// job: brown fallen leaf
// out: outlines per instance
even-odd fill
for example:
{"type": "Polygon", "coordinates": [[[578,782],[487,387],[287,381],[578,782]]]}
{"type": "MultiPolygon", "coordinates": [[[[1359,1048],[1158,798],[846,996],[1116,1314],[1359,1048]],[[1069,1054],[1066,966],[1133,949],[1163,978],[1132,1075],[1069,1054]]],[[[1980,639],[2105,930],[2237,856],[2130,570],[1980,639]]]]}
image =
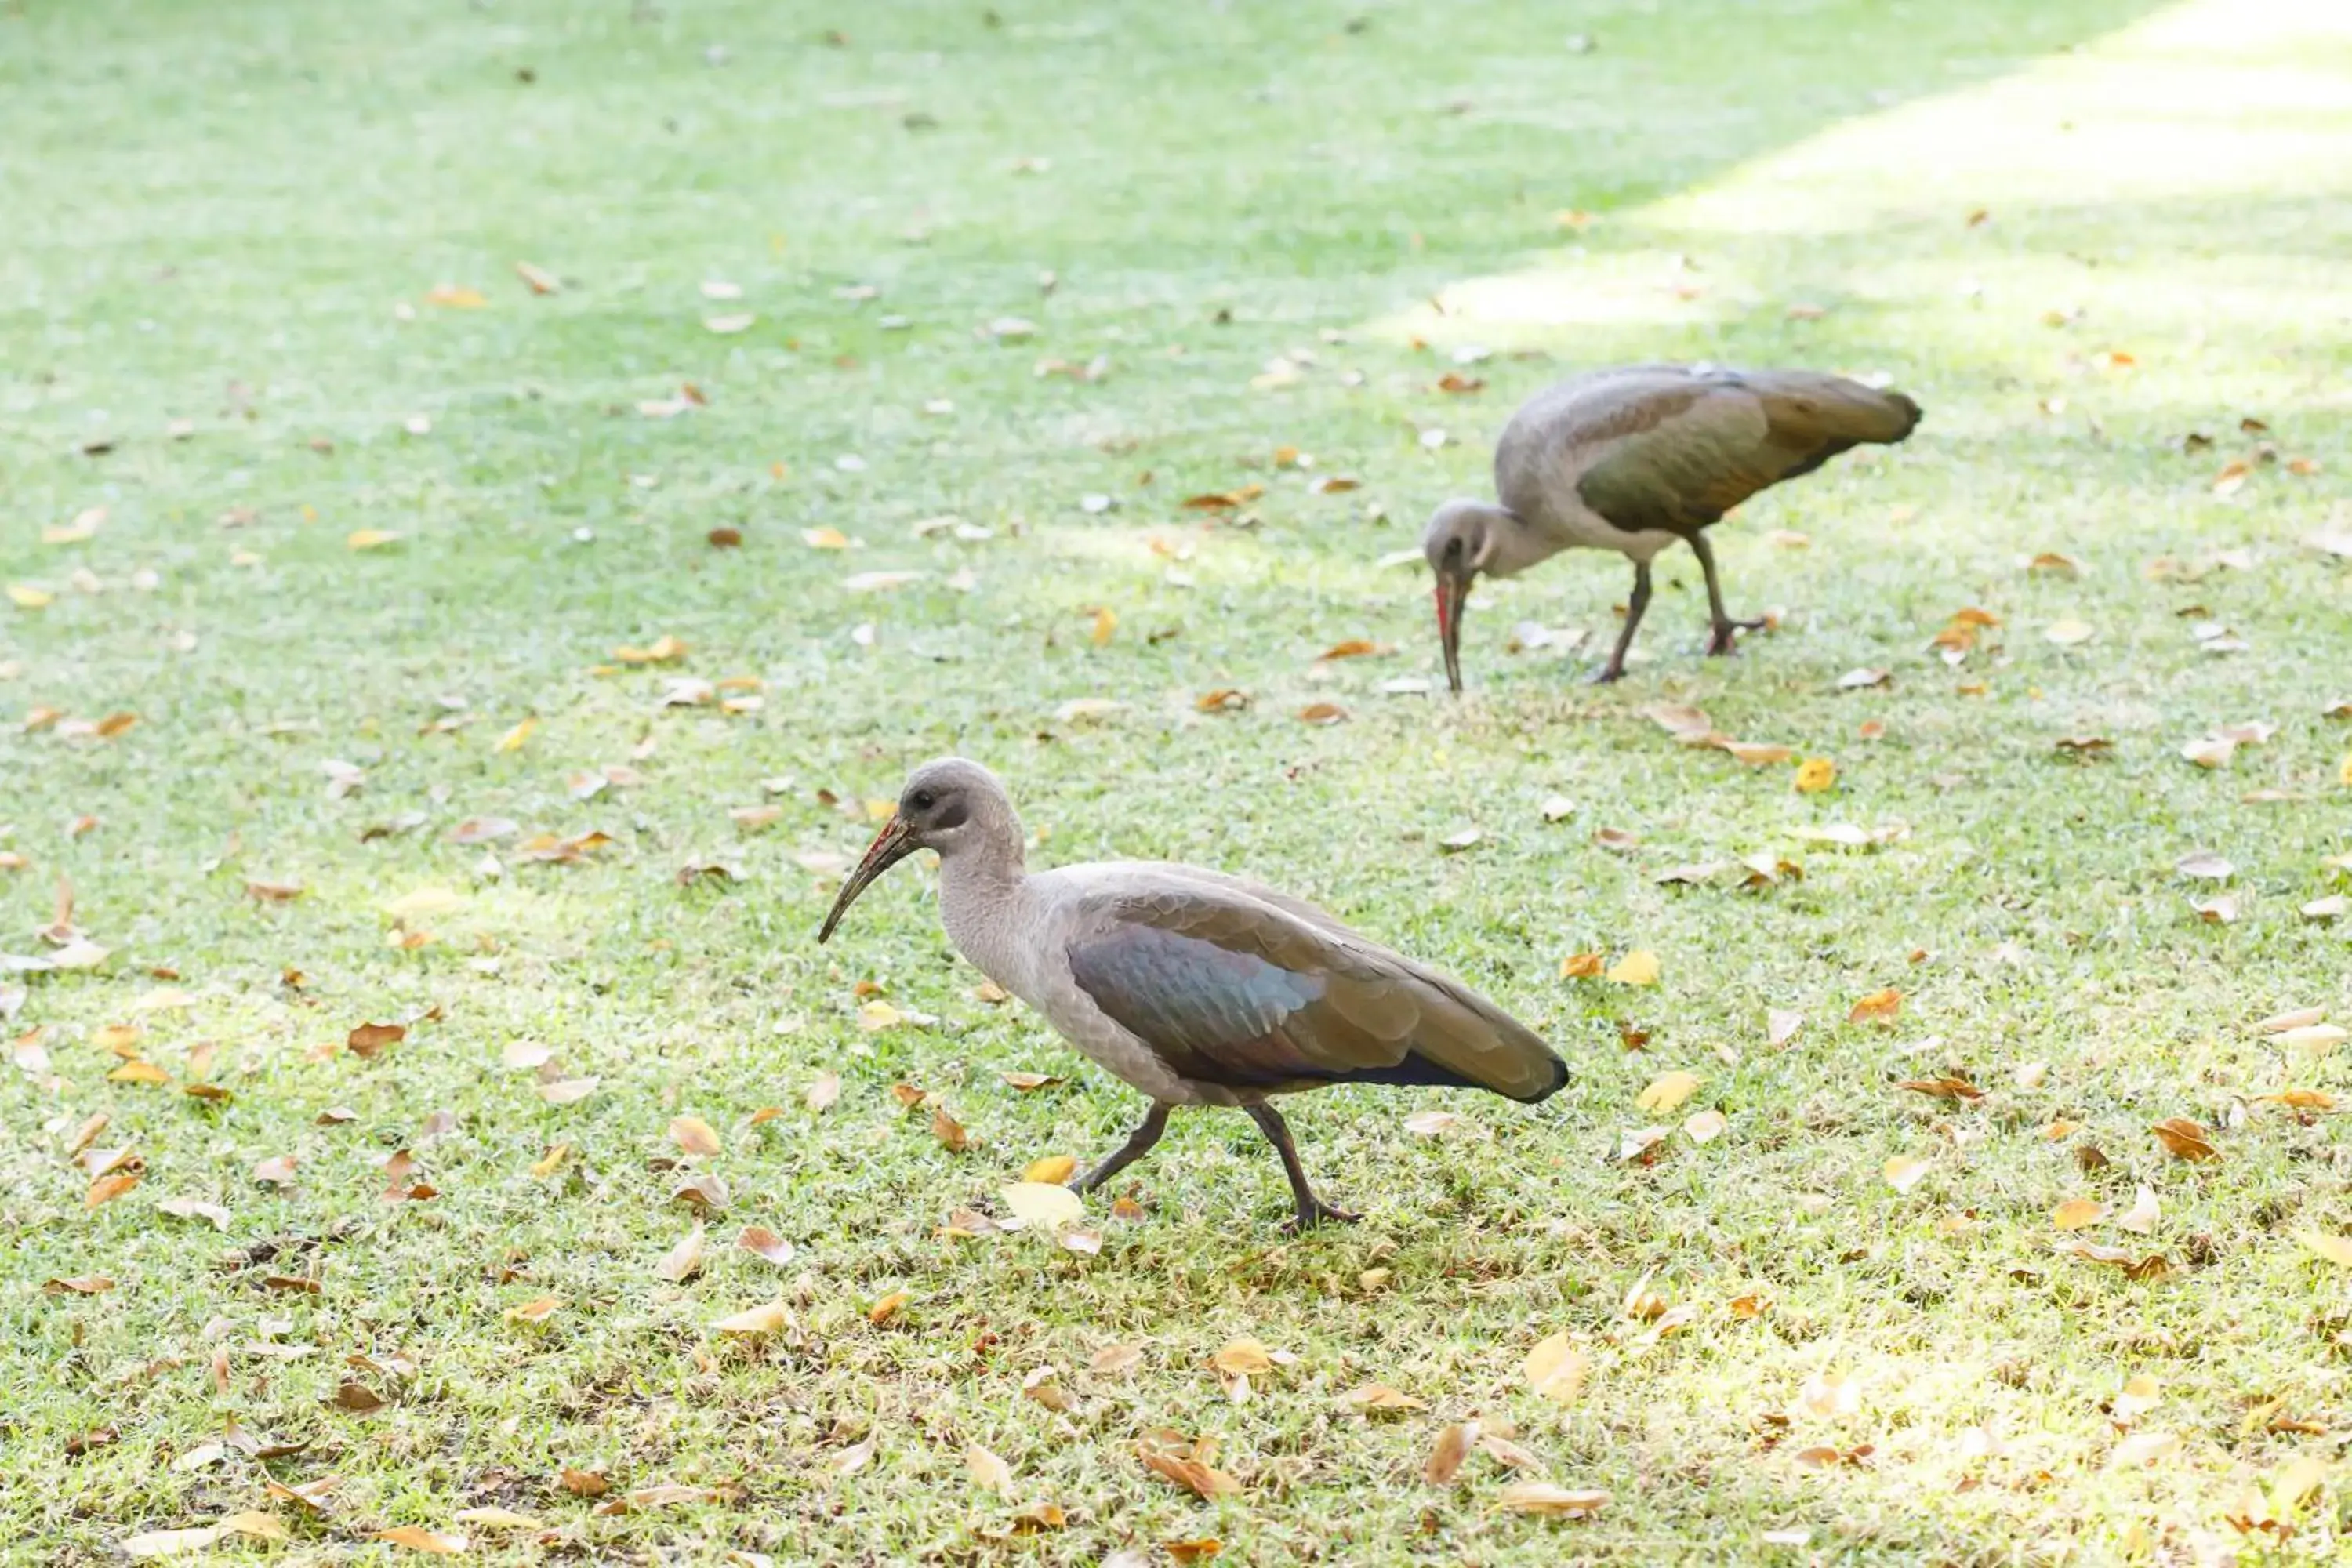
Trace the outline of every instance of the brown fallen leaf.
{"type": "Polygon", "coordinates": [[[1153,1443],[1139,1444],[1138,1452],[1145,1467],[1154,1474],[1206,1500],[1240,1491],[1241,1485],[1234,1478],[1197,1458],[1198,1445],[1192,1452],[1175,1450],[1153,1443]]]}
{"type": "Polygon", "coordinates": [[[962,1152],[968,1148],[970,1140],[966,1130],[941,1105],[933,1102],[929,1131],[939,1142],[950,1152],[962,1152]]]}
{"type": "Polygon", "coordinates": [[[738,1247],[779,1268],[789,1264],[794,1257],[794,1250],[790,1243],[763,1226],[746,1226],[737,1238],[738,1247]]]}
{"type": "Polygon", "coordinates": [[[1976,1085],[1959,1078],[1947,1076],[1930,1079],[1904,1080],[1897,1086],[1901,1089],[1944,1100],[1972,1101],[1982,1098],[1984,1091],[1976,1085]]]}
{"type": "Polygon", "coordinates": [[[1902,994],[1898,989],[1889,987],[1866,995],[1854,1004],[1848,1016],[1848,1023],[1889,1022],[1895,1019],[1900,1012],[1902,994]]]}
{"type": "Polygon", "coordinates": [[[390,1046],[400,1042],[405,1038],[407,1031],[404,1026],[395,1024],[383,1025],[369,1023],[356,1026],[350,1031],[345,1041],[347,1048],[364,1058],[371,1058],[390,1046]]]}
{"type": "Polygon", "coordinates": [[[2178,1117],[2167,1119],[2153,1125],[2150,1130],[2167,1152],[2174,1158],[2192,1162],[2218,1160],[2220,1156],[2204,1130],[2193,1121],[2178,1117]]]}
{"type": "Polygon", "coordinates": [[[1423,1479],[1428,1486],[1444,1487],[1453,1483],[1479,1435],[1479,1422],[1473,1420],[1450,1424],[1441,1429],[1423,1470],[1423,1479]]]}
{"type": "Polygon", "coordinates": [[[1538,1394],[1556,1404],[1571,1405],[1579,1396],[1591,1366],[1590,1358],[1575,1346],[1570,1331],[1562,1329],[1543,1339],[1529,1352],[1521,1369],[1528,1384],[1538,1394]]]}

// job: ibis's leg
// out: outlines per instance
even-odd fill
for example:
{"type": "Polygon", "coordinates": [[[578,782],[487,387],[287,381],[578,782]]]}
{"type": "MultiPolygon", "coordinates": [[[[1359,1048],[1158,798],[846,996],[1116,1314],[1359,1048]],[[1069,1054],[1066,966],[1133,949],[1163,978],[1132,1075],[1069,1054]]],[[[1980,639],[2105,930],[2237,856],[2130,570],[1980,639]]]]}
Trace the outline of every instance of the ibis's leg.
{"type": "Polygon", "coordinates": [[[1082,1193],[1090,1192],[1101,1185],[1150,1150],[1164,1133],[1170,1110],[1167,1104],[1154,1102],[1146,1118],[1119,1148],[1074,1183],[1075,1190],[1082,1193]]]}
{"type": "Polygon", "coordinates": [[[1329,1205],[1315,1193],[1303,1169],[1286,1121],[1271,1105],[1261,1103],[1246,1107],[1247,1112],[1278,1153],[1294,1193],[1297,1207],[1291,1227],[1301,1232],[1327,1220],[1352,1224],[1361,1216],[1329,1205]]]}
{"type": "Polygon", "coordinates": [[[1652,585],[1650,566],[1647,562],[1637,563],[1634,585],[1629,600],[1623,627],[1607,662],[1594,679],[1597,683],[1613,682],[1623,676],[1625,659],[1640,623],[1650,601],[1652,585]]]}
{"type": "Polygon", "coordinates": [[[1709,602],[1711,637],[1707,651],[1710,656],[1726,656],[1736,652],[1736,631],[1759,629],[1766,624],[1762,618],[1735,621],[1727,616],[1720,586],[1717,568],[1710,545],[1702,532],[1693,532],[1688,542],[1701,564],[1709,602]]]}

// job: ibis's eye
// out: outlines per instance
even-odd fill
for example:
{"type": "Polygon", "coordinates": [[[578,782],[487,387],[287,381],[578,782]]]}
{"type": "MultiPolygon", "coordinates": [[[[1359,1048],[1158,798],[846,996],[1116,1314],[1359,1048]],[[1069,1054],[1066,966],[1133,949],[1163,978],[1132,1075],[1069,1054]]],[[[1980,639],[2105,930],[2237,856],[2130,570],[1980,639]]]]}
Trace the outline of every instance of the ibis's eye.
{"type": "Polygon", "coordinates": [[[1457,536],[1449,539],[1446,544],[1444,552],[1449,558],[1460,555],[1464,547],[1462,539],[1457,536]]]}
{"type": "Polygon", "coordinates": [[[932,808],[936,803],[934,795],[929,791],[918,791],[910,798],[910,804],[915,810],[926,813],[932,808]]]}

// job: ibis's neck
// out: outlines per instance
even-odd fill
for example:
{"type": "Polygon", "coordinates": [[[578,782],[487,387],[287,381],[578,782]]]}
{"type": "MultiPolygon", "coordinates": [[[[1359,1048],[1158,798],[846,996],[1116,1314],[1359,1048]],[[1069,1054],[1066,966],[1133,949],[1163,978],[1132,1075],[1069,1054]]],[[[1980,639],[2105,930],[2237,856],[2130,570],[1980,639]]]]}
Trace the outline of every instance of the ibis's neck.
{"type": "Polygon", "coordinates": [[[1494,522],[1487,531],[1487,550],[1479,569],[1482,574],[1501,577],[1512,576],[1568,547],[1570,542],[1534,528],[1509,512],[1496,507],[1494,522]]]}
{"type": "Polygon", "coordinates": [[[989,831],[941,858],[940,892],[942,924],[959,952],[993,981],[1017,993],[1023,989],[1024,943],[1027,927],[1023,831],[1016,816],[1005,822],[987,824],[989,831]]]}

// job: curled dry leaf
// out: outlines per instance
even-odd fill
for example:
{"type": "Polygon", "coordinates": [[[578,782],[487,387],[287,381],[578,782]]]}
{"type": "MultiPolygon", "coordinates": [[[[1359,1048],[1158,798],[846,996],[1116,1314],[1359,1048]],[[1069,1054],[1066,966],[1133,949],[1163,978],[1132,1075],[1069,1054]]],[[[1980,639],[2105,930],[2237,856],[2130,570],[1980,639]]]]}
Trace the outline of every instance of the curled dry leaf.
{"type": "Polygon", "coordinates": [[[1792,786],[1797,792],[1809,794],[1824,792],[1833,787],[1836,778],[1836,770],[1832,760],[1819,757],[1807,759],[1800,764],[1795,773],[1792,786]]]}
{"type": "Polygon", "coordinates": [[[1903,994],[1898,989],[1888,987],[1866,995],[1856,1002],[1849,1014],[1848,1023],[1891,1022],[1899,1015],[1903,994]]]}
{"type": "Polygon", "coordinates": [[[2218,1160],[2220,1156],[2204,1130],[2193,1121],[2177,1117],[2165,1120],[2153,1125],[2150,1130],[2168,1154],[2177,1159],[2192,1162],[2218,1160]]]}
{"type": "Polygon", "coordinates": [[[1788,1009],[1768,1009],[1768,1043],[1776,1047],[1784,1045],[1799,1032],[1804,1021],[1804,1015],[1799,1011],[1788,1009]]]}
{"type": "Polygon", "coordinates": [[[704,1226],[698,1222],[657,1263],[656,1272],[661,1279],[675,1283],[682,1283],[701,1269],[704,1257],[706,1234],[704,1226]]]}
{"type": "Polygon", "coordinates": [[[931,1109],[930,1132],[949,1152],[962,1152],[968,1148],[970,1141],[967,1131],[941,1105],[934,1102],[931,1109]]]}
{"type": "Polygon", "coordinates": [[[2158,1196],[2150,1186],[2141,1183],[2137,1188],[2136,1199],[2130,1209],[2116,1216],[2113,1223],[2120,1229],[2140,1235],[2152,1234],[2162,1216],[2158,1196]]]}
{"type": "Polygon", "coordinates": [[[1089,1372],[1101,1376],[1119,1376],[1132,1371],[1141,1363],[1144,1353],[1142,1346],[1129,1343],[1114,1343],[1096,1352],[1089,1361],[1089,1372]]]}
{"type": "Polygon", "coordinates": [[[1973,1101],[1983,1097],[1983,1090],[1969,1081],[1955,1077],[1947,1076],[1934,1079],[1904,1080],[1897,1086],[1902,1089],[1921,1093],[1932,1098],[1962,1101],[1973,1101]]]}
{"type": "Polygon", "coordinates": [[[779,1268],[789,1264],[794,1257],[794,1250],[790,1243],[764,1227],[753,1226],[745,1227],[737,1237],[738,1247],[779,1268]]]}
{"type": "Polygon", "coordinates": [[[1348,716],[1346,710],[1336,703],[1326,701],[1319,701],[1308,705],[1298,711],[1297,717],[1300,721],[1315,725],[1329,725],[1344,721],[1348,716]]]}
{"type": "Polygon", "coordinates": [[[503,1315],[509,1321],[526,1324],[536,1324],[545,1321],[563,1306],[563,1299],[554,1295],[544,1295],[529,1300],[509,1309],[503,1315]]]}

